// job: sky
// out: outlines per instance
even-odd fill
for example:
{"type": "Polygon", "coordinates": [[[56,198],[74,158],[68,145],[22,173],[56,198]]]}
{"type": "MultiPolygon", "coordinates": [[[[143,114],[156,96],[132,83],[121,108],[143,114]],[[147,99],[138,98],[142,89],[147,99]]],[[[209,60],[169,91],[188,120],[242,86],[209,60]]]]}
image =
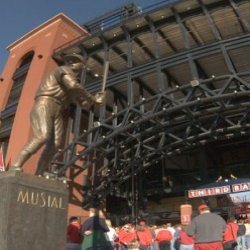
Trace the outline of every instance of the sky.
{"type": "Polygon", "coordinates": [[[0,34],[0,76],[1,74],[9,54],[6,47],[33,29],[59,13],[63,13],[79,24],[83,24],[114,9],[133,2],[140,6],[144,9],[155,4],[164,1],[162,0],[1,0],[0,7],[1,11],[0,34]]]}

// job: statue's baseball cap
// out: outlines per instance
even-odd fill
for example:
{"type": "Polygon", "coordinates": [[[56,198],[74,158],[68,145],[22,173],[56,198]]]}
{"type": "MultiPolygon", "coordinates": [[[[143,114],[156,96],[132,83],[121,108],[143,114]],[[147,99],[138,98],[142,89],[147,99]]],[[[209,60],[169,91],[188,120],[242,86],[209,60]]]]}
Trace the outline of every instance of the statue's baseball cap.
{"type": "Polygon", "coordinates": [[[210,209],[209,208],[206,204],[202,204],[198,206],[198,211],[202,211],[210,209]]]}
{"type": "Polygon", "coordinates": [[[66,63],[73,63],[80,62],[84,62],[84,59],[82,55],[75,53],[70,53],[72,54],[68,54],[64,56],[64,59],[66,63]]]}

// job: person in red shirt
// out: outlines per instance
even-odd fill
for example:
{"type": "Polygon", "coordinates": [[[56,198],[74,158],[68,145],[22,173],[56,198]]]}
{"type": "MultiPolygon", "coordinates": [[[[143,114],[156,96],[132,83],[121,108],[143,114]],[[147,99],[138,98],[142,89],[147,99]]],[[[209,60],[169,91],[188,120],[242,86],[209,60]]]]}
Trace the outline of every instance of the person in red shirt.
{"type": "Polygon", "coordinates": [[[195,244],[194,238],[186,234],[185,230],[187,226],[185,225],[181,225],[181,230],[179,232],[179,236],[180,250],[193,250],[194,248],[194,242],[195,244]]]}
{"type": "Polygon", "coordinates": [[[139,242],[139,250],[150,250],[152,246],[153,240],[153,234],[151,229],[146,225],[146,221],[145,220],[141,220],[140,222],[139,220],[139,224],[136,229],[136,236],[139,242]]]}
{"type": "Polygon", "coordinates": [[[67,227],[67,240],[66,249],[69,250],[81,250],[81,244],[83,239],[81,235],[81,225],[77,217],[74,216],[69,219],[69,223],[67,227]]]}
{"type": "Polygon", "coordinates": [[[171,241],[173,238],[173,236],[171,232],[167,229],[168,227],[167,225],[163,225],[158,231],[156,235],[156,236],[155,240],[157,241],[159,249],[162,250],[170,250],[171,248],[171,241]]]}
{"type": "Polygon", "coordinates": [[[129,245],[134,241],[136,240],[135,234],[132,230],[131,226],[128,224],[127,224],[123,226],[119,232],[118,235],[120,245],[120,249],[122,250],[126,250],[129,249],[129,245]]]}
{"type": "Polygon", "coordinates": [[[234,217],[230,217],[227,221],[226,229],[224,233],[223,249],[226,250],[232,250],[236,249],[237,245],[237,234],[239,226],[235,221],[235,219],[234,217]]]}

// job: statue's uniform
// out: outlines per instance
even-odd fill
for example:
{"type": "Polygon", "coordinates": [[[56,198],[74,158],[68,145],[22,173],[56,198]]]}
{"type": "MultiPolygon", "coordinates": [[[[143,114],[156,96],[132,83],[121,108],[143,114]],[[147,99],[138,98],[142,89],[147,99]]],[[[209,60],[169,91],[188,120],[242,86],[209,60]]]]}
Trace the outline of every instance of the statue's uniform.
{"type": "Polygon", "coordinates": [[[35,102],[30,115],[31,125],[33,132],[33,136],[30,140],[24,147],[20,153],[17,160],[12,166],[16,168],[21,168],[25,161],[45,144],[47,145],[41,156],[38,165],[36,173],[38,175],[43,173],[49,166],[53,156],[62,145],[63,141],[64,123],[63,112],[69,105],[73,101],[77,101],[80,103],[84,101],[91,103],[95,102],[95,98],[90,94],[79,84],[75,74],[69,66],[61,66],[47,76],[45,78],[41,83],[37,91],[35,98],[35,102]]]}

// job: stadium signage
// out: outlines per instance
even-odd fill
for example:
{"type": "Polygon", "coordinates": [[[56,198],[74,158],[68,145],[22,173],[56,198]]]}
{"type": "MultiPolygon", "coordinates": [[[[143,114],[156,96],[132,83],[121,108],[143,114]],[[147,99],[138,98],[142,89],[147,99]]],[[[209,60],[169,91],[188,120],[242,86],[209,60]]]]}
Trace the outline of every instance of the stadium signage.
{"type": "Polygon", "coordinates": [[[233,193],[241,192],[250,190],[250,183],[241,183],[237,184],[229,185],[214,187],[206,188],[191,190],[188,191],[188,198],[194,198],[210,196],[226,194],[233,193]]]}
{"type": "Polygon", "coordinates": [[[42,208],[46,207],[47,208],[66,209],[66,204],[63,204],[63,197],[55,195],[52,195],[45,192],[41,192],[27,191],[20,190],[17,197],[17,203],[19,203],[34,206],[42,208]]]}

